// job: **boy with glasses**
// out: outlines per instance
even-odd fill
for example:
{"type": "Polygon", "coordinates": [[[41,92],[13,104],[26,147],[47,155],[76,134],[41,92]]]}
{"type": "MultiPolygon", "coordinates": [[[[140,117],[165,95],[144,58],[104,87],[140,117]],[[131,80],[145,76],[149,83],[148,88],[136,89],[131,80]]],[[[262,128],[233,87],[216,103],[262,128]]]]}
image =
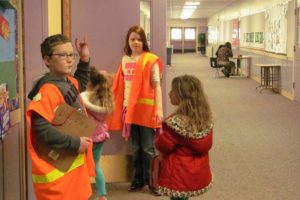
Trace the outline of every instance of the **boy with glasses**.
{"type": "Polygon", "coordinates": [[[62,133],[51,124],[54,117],[54,112],[57,107],[63,103],[66,103],[75,108],[84,112],[85,108],[79,94],[84,91],[89,77],[89,67],[90,54],[86,41],[75,41],[80,60],[73,77],[71,74],[75,60],[76,55],[73,50],[71,40],[65,36],[58,34],[46,38],[41,45],[41,50],[43,61],[50,71],[38,80],[29,94],[28,97],[32,100],[28,106],[26,114],[28,125],[28,148],[32,164],[32,178],[35,192],[37,199],[88,199],[92,193],[89,177],[90,175],[94,176],[94,167],[92,157],[91,147],[92,139],[85,137],[76,137],[62,133]],[[38,142],[42,142],[53,149],[63,149],[70,152],[79,153],[73,164],[67,172],[62,172],[44,160],[40,158],[34,147],[38,142]]]}

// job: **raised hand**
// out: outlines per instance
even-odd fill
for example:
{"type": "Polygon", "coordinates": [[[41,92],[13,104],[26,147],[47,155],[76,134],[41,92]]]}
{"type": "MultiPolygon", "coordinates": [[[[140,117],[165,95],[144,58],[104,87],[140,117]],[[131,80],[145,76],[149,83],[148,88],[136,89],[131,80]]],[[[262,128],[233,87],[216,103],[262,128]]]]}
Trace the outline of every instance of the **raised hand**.
{"type": "Polygon", "coordinates": [[[75,45],[81,61],[88,62],[90,58],[90,54],[87,41],[86,42],[86,38],[83,39],[83,41],[79,41],[79,40],[77,37],[75,40],[75,45]]]}

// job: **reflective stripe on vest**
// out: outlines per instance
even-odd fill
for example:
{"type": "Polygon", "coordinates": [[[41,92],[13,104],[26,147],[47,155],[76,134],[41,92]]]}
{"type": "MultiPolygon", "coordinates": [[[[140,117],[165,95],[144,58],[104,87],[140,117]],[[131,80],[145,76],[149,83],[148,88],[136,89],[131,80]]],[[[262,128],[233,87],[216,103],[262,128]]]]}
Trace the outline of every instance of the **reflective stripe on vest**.
{"type": "Polygon", "coordinates": [[[141,104],[144,104],[154,106],[155,104],[155,100],[154,99],[146,98],[140,98],[140,100],[139,98],[137,102],[141,104]]]}
{"type": "Polygon", "coordinates": [[[52,170],[52,171],[47,174],[43,175],[36,175],[32,174],[32,179],[34,183],[47,183],[52,182],[58,179],[63,176],[67,173],[84,164],[84,154],[79,154],[72,164],[70,168],[67,172],[62,172],[57,169],[52,170]]]}
{"type": "Polygon", "coordinates": [[[142,68],[144,69],[146,65],[147,62],[151,59],[152,59],[151,62],[155,62],[155,60],[159,57],[152,55],[154,54],[151,55],[147,53],[146,53],[143,60],[142,64],[142,68]]]}

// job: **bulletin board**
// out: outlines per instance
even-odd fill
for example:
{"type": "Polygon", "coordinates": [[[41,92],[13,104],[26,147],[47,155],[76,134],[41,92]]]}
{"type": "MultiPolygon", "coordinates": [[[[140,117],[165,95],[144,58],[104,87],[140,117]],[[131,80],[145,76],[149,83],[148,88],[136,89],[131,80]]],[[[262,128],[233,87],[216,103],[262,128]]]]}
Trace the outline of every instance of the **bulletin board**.
{"type": "Polygon", "coordinates": [[[277,53],[282,54],[287,54],[287,28],[288,23],[287,20],[287,16],[288,4],[286,3],[284,4],[278,4],[267,10],[265,16],[265,50],[269,52],[277,53]]]}
{"type": "Polygon", "coordinates": [[[0,58],[0,83],[6,83],[8,88],[9,93],[10,107],[13,110],[18,107],[18,75],[17,71],[18,67],[17,54],[17,42],[16,33],[17,13],[15,7],[11,6],[10,8],[7,4],[3,4],[3,2],[0,2],[0,53],[1,51],[0,58]]]}
{"type": "Polygon", "coordinates": [[[18,66],[18,55],[17,29],[16,31],[17,23],[17,18],[16,1],[8,0],[2,0],[0,3],[0,67],[0,129],[0,139],[3,139],[7,132],[10,127],[10,112],[19,108],[19,89],[18,66]]]}

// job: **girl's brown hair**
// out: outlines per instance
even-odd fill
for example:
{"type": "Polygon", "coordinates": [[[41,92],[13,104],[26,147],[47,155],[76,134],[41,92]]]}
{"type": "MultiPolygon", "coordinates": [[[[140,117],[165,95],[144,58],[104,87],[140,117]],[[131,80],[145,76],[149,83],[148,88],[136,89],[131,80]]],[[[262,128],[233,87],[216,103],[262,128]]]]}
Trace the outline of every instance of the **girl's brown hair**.
{"type": "Polygon", "coordinates": [[[201,82],[198,78],[192,75],[184,75],[176,77],[172,80],[172,91],[174,92],[175,96],[179,103],[176,113],[184,115],[189,117],[189,122],[188,126],[195,127],[196,131],[201,131],[206,129],[210,127],[212,122],[212,114],[211,109],[209,104],[201,82]]]}
{"type": "Polygon", "coordinates": [[[89,100],[94,104],[102,107],[107,108],[107,110],[109,113],[113,111],[114,108],[112,91],[111,90],[111,86],[110,82],[106,76],[98,71],[97,70],[95,67],[91,67],[90,70],[90,72],[89,81],[92,87],[94,92],[91,96],[89,100]]]}
{"type": "Polygon", "coordinates": [[[131,33],[134,32],[140,35],[143,45],[143,51],[148,52],[150,51],[149,48],[144,30],[139,26],[133,26],[128,30],[125,43],[124,51],[127,56],[130,56],[132,53],[132,51],[129,45],[129,38],[131,33]]]}

